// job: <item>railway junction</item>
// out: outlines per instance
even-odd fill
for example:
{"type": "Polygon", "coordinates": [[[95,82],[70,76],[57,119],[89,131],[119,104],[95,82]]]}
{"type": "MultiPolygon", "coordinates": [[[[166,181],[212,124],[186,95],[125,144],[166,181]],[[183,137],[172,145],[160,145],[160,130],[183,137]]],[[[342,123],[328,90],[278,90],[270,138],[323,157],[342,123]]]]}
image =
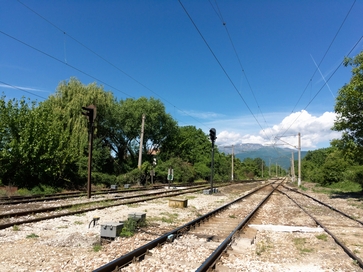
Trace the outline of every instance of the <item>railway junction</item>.
{"type": "Polygon", "coordinates": [[[355,197],[342,198],[316,193],[309,189],[304,192],[316,200],[297,193],[297,189],[287,183],[277,187],[277,181],[234,184],[218,188],[218,192],[212,195],[204,194],[202,190],[185,194],[177,197],[188,201],[186,207],[170,207],[170,197],[161,197],[146,201],[109,207],[32,223],[19,224],[0,230],[1,260],[1,271],[206,271],[211,268],[217,271],[363,271],[361,262],[363,255],[363,218],[362,199],[355,197]],[[146,215],[146,224],[138,229],[132,237],[118,237],[100,244],[100,229],[108,222],[118,222],[126,220],[129,214],[142,213],[146,215]],[[218,258],[208,268],[206,262],[241,221],[247,222],[229,242],[218,258]],[[168,239],[139,256],[132,254],[166,235],[168,239]],[[197,223],[193,221],[225,206],[216,214],[197,223]],[[131,261],[123,262],[127,255],[133,256],[131,261]],[[100,218],[94,224],[90,224],[93,218],[100,218]],[[185,227],[192,222],[192,226],[185,227]],[[116,261],[118,266],[113,267],[116,261]],[[252,215],[253,210],[257,211],[252,215]]]}

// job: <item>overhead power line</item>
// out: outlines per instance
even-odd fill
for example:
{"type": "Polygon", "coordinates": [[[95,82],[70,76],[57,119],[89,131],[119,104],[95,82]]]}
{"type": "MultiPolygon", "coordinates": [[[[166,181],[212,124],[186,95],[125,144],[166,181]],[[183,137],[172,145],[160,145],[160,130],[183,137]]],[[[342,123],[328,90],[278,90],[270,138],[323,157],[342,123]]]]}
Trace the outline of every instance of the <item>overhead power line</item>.
{"type": "MultiPolygon", "coordinates": [[[[320,68],[320,66],[334,42],[343,26],[348,17],[356,2],[356,0],[354,0],[354,1],[351,6],[346,15],[335,34],[333,38],[323,56],[318,65],[316,65],[316,69],[315,69],[306,86],[299,98],[297,102],[293,108],[292,112],[294,112],[297,106],[311,82],[316,73],[320,68]]],[[[331,75],[325,82],[324,84],[313,97],[304,108],[305,111],[307,108],[317,96],[339,68],[341,66],[342,62],[341,62],[334,71],[331,75]]],[[[284,135],[299,118],[302,114],[302,112],[301,112],[285,131],[283,134],[284,135]]],[[[357,45],[362,37],[361,37],[354,47],[352,49],[348,54],[348,56],[357,45]]]]}
{"type": "MultiPolygon", "coordinates": [[[[184,114],[190,117],[198,123],[205,127],[205,129],[209,127],[202,123],[186,112],[182,110],[172,103],[157,93],[135,78],[124,71],[116,65],[111,62],[89,47],[72,36],[52,22],[31,8],[23,3],[19,0],[18,1],[18,2],[35,14],[51,25],[66,36],[68,37],[99,58],[132,80],[158,97],[163,101],[167,103],[184,114]]],[[[63,63],[69,66],[66,59],[66,50],[64,47],[65,60],[63,63]]],[[[111,87],[108,83],[106,85],[111,87]]],[[[91,78],[95,78],[93,77],[91,76],[91,78]]],[[[117,90],[116,87],[115,90],[117,90]]]]}
{"type": "MultiPolygon", "coordinates": [[[[242,72],[245,78],[249,88],[252,94],[258,108],[267,127],[268,127],[268,125],[263,113],[257,100],[254,92],[251,85],[246,73],[242,65],[242,63],[238,54],[235,46],[231,36],[228,29],[227,25],[224,19],[220,9],[217,3],[217,0],[215,0],[215,5],[216,3],[217,11],[214,6],[211,2],[211,0],[209,0],[209,2],[219,18],[221,22],[224,27],[227,34],[232,47],[237,59],[242,72]]],[[[267,136],[265,133],[265,131],[263,128],[263,133],[267,136]]],[[[270,139],[271,141],[272,136],[271,134],[270,139]]]]}
{"type": "Polygon", "coordinates": [[[238,94],[246,106],[250,113],[251,113],[255,120],[262,130],[264,130],[256,117],[253,113],[252,111],[243,97],[241,93],[240,93],[230,77],[217,57],[214,52],[211,48],[201,32],[188,12],[182,3],[181,0],[178,0],[184,11],[190,20],[200,36],[215,59],[222,70],[232,85],[235,90],[238,94]]]}

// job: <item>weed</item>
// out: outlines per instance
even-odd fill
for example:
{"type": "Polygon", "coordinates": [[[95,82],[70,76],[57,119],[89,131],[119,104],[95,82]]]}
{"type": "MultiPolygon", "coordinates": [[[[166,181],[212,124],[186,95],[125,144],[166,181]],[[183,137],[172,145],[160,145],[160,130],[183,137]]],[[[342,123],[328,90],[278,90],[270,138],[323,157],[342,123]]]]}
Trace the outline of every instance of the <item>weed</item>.
{"type": "Polygon", "coordinates": [[[261,242],[256,243],[256,247],[255,251],[258,256],[260,256],[262,253],[267,251],[269,247],[270,248],[272,247],[270,246],[266,243],[263,241],[259,241],[261,242]]]}
{"type": "Polygon", "coordinates": [[[15,231],[20,231],[20,227],[17,225],[13,225],[13,226],[12,230],[15,231]]]}
{"type": "Polygon", "coordinates": [[[84,223],[81,221],[75,221],[74,224],[78,225],[82,225],[84,223]]]}
{"type": "Polygon", "coordinates": [[[229,215],[230,218],[236,218],[236,215],[232,214],[233,215],[229,215]]]}
{"type": "Polygon", "coordinates": [[[162,215],[166,215],[162,217],[161,220],[163,222],[171,224],[172,223],[176,220],[179,215],[176,213],[161,213],[162,215]]]}
{"type": "Polygon", "coordinates": [[[306,238],[294,238],[293,240],[296,247],[300,252],[301,253],[309,253],[313,251],[313,249],[306,248],[304,247],[306,242],[306,238]]]}
{"type": "Polygon", "coordinates": [[[327,241],[327,237],[329,237],[327,235],[323,233],[323,234],[316,235],[316,238],[320,240],[327,241]]]}
{"type": "Polygon", "coordinates": [[[93,245],[93,251],[95,252],[99,252],[102,248],[101,244],[97,243],[98,244],[93,245]]]}
{"type": "Polygon", "coordinates": [[[124,222],[124,225],[119,235],[119,236],[124,237],[132,237],[134,234],[135,230],[137,226],[137,221],[133,219],[129,218],[128,220],[124,222]]]}
{"type": "Polygon", "coordinates": [[[65,229],[69,227],[67,226],[63,225],[65,226],[59,226],[56,228],[61,229],[65,229]]]}
{"type": "Polygon", "coordinates": [[[26,236],[26,238],[38,238],[39,236],[33,233],[31,234],[26,236]]]}
{"type": "Polygon", "coordinates": [[[135,203],[131,204],[126,204],[127,207],[131,208],[135,208],[139,207],[139,204],[135,203]]]}

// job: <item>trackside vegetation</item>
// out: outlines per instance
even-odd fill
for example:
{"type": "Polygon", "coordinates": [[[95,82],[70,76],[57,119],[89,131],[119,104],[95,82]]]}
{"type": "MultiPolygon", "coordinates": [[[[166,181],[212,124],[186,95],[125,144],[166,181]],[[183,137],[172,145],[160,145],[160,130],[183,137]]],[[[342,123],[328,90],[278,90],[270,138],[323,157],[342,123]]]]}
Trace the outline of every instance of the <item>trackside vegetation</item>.
{"type": "Polygon", "coordinates": [[[345,85],[340,89],[337,97],[335,107],[336,119],[332,129],[343,133],[341,138],[332,140],[330,147],[308,152],[302,161],[302,179],[317,183],[335,190],[352,191],[362,191],[363,185],[363,121],[362,117],[363,107],[363,51],[353,58],[345,58],[344,65],[352,68],[352,76],[349,83],[345,85]]]}
{"type": "MultiPolygon", "coordinates": [[[[168,168],[174,168],[174,182],[186,183],[210,179],[211,143],[208,136],[202,130],[192,126],[180,126],[166,111],[162,102],[152,97],[129,98],[118,100],[109,92],[95,83],[84,85],[76,77],[69,80],[61,82],[53,95],[40,102],[23,99],[7,99],[4,95],[0,97],[0,186],[16,186],[22,194],[31,194],[52,193],[64,189],[85,189],[87,182],[88,156],[88,121],[81,113],[83,107],[93,104],[97,106],[97,114],[94,124],[94,137],[92,171],[92,184],[103,186],[129,184],[150,184],[150,170],[155,169],[154,182],[167,182],[168,168]],[[142,114],[146,116],[144,130],[141,170],[138,166],[142,114]]],[[[249,179],[261,176],[261,160],[249,159],[245,162],[235,159],[235,179],[249,179]]],[[[217,147],[215,152],[214,181],[230,181],[231,155],[220,152],[217,147]]],[[[269,167],[265,166],[265,178],[269,167]]]]}

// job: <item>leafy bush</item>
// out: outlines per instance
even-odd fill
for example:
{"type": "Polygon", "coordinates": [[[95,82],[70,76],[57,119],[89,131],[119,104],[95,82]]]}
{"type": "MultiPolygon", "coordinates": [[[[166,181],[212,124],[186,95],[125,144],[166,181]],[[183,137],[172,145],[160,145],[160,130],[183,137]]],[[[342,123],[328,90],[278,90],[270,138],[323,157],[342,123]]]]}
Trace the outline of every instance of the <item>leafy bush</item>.
{"type": "Polygon", "coordinates": [[[135,230],[137,226],[137,221],[133,219],[129,218],[128,220],[124,222],[124,225],[121,231],[119,236],[124,237],[132,237],[134,234],[135,230]]]}
{"type": "Polygon", "coordinates": [[[117,180],[116,176],[104,173],[98,172],[93,172],[92,175],[92,183],[95,184],[102,184],[107,186],[108,187],[113,184],[116,184],[117,180]]]}
{"type": "Polygon", "coordinates": [[[343,174],[344,180],[348,181],[352,181],[358,183],[358,184],[363,185],[363,165],[356,165],[358,166],[353,166],[346,170],[343,174]]]}
{"type": "Polygon", "coordinates": [[[45,195],[57,193],[59,190],[48,185],[44,185],[40,184],[39,185],[31,189],[31,194],[36,195],[45,195]]]}

